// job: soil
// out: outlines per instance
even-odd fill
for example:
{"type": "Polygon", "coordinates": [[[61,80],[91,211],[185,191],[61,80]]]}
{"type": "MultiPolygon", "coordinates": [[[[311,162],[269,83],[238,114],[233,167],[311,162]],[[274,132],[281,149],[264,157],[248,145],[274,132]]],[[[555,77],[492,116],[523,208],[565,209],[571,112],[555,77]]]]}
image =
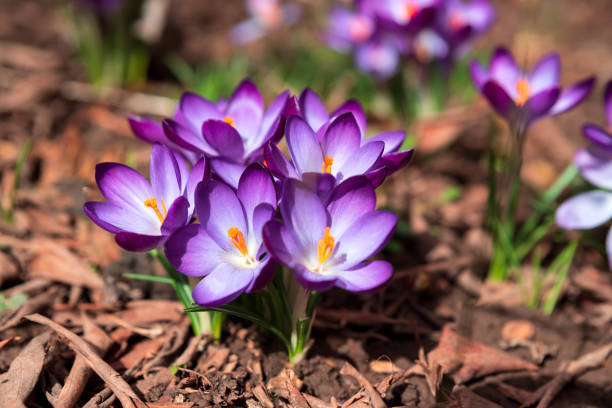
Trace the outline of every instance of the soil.
{"type": "MultiPolygon", "coordinates": [[[[121,252],[110,235],[93,225],[82,213],[83,201],[99,198],[92,172],[97,161],[119,161],[146,170],[150,148],[132,136],[124,116],[132,112],[120,97],[94,98],[69,86],[86,81],[66,40],[58,1],[0,1],[0,196],[5,204],[14,179],[14,164],[25,141],[31,138],[33,147],[24,167],[12,225],[0,223],[0,294],[21,304],[0,312],[0,389],[13,381],[20,356],[27,357],[21,373],[34,378],[25,406],[40,407],[53,405],[77,357],[84,357],[64,333],[54,330],[38,354],[25,348],[49,327],[22,318],[37,312],[88,341],[133,392],[133,406],[167,407],[218,406],[384,406],[428,407],[433,406],[466,407],[609,407],[612,400],[612,369],[607,354],[572,376],[567,367],[612,343],[612,279],[601,252],[586,244],[579,249],[559,304],[551,316],[524,307],[519,286],[511,282],[494,286],[483,283],[491,250],[491,239],[483,229],[487,195],[485,149],[490,123],[484,101],[451,109],[436,118],[417,123],[413,129],[423,144],[412,163],[385,183],[379,193],[380,206],[391,207],[402,220],[391,245],[380,255],[395,265],[393,281],[379,293],[358,296],[335,289],[323,294],[312,335],[315,342],[304,361],[291,367],[281,343],[240,320],[228,320],[220,344],[192,336],[186,318],[168,286],[125,279],[122,274],[147,271],[163,275],[163,270],[147,255],[121,252]],[[513,342],[503,334],[508,322],[532,329],[534,335],[513,342]],[[553,384],[561,387],[548,403],[542,396],[553,384]],[[434,355],[443,362],[445,375],[436,377],[434,355]],[[449,189],[460,186],[459,198],[441,199],[449,189]],[[349,374],[352,365],[364,378],[349,374]]],[[[601,79],[592,97],[572,112],[534,126],[525,148],[524,185],[518,217],[524,220],[537,193],[548,187],[571,160],[575,149],[583,143],[578,128],[586,121],[602,122],[601,91],[612,70],[612,31],[607,28],[612,14],[607,0],[578,3],[570,0],[544,0],[535,14],[532,2],[497,0],[498,22],[478,46],[487,51],[500,42],[512,47],[531,64],[537,56],[554,49],[562,55],[564,84],[594,73],[601,79]]],[[[152,93],[174,82],[160,57],[179,39],[177,52],[189,61],[205,61],[230,57],[224,30],[244,17],[243,7],[227,7],[226,2],[174,1],[165,38],[154,54],[151,84],[146,88],[123,91],[152,93]]],[[[77,406],[125,406],[116,382],[94,372],[76,401],[77,406]]],[[[552,235],[540,246],[545,260],[560,249],[552,235]]],[[[398,121],[371,117],[381,127],[393,127],[398,121]]],[[[145,104],[138,108],[153,115],[159,112],[145,104]]],[[[590,237],[603,243],[604,230],[590,237]]],[[[266,54],[261,43],[251,53],[266,54]]],[[[270,89],[266,101],[278,90],[270,89]]]]}

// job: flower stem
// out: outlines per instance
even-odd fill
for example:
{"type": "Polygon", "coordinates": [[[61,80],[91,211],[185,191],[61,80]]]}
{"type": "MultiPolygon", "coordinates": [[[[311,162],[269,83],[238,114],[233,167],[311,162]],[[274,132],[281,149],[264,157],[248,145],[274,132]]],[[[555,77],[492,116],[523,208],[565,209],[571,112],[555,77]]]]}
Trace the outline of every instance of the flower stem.
{"type": "Polygon", "coordinates": [[[291,325],[290,346],[288,350],[289,358],[290,362],[295,364],[303,359],[311,345],[310,335],[315,313],[315,309],[319,299],[320,293],[315,291],[311,291],[301,286],[297,281],[292,271],[286,278],[287,291],[291,300],[291,308],[292,312],[291,321],[291,325]]]}

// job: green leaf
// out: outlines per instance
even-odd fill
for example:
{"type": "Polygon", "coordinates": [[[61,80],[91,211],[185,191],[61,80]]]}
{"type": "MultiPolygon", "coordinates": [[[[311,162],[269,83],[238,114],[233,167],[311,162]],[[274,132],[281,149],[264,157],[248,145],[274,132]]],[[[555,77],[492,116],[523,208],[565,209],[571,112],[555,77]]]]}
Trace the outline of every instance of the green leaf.
{"type": "Polygon", "coordinates": [[[146,274],[124,273],[122,276],[130,279],[146,281],[168,284],[173,286],[175,285],[175,281],[169,277],[158,276],[154,275],[146,274]]]}

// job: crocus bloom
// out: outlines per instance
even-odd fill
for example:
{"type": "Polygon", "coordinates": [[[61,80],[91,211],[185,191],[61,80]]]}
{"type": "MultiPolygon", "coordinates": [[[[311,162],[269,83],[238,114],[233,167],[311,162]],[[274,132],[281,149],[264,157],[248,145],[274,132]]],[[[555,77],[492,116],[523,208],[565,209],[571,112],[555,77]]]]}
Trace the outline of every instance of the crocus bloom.
{"type": "Polygon", "coordinates": [[[381,141],[374,141],[361,146],[361,138],[358,125],[353,114],[347,112],[335,119],[327,128],[320,141],[313,130],[304,119],[296,115],[291,116],[287,121],[286,128],[286,139],[292,162],[288,161],[279,149],[274,145],[270,145],[266,155],[266,164],[280,179],[291,178],[305,181],[313,174],[331,175],[336,183],[353,176],[366,174],[371,170],[378,170],[373,168],[381,156],[385,144],[381,141]]]}
{"type": "Polygon", "coordinates": [[[298,101],[298,111],[310,126],[310,127],[316,131],[318,139],[322,141],[324,134],[329,126],[341,115],[345,113],[351,113],[356,120],[359,130],[360,138],[362,147],[369,143],[380,142],[384,142],[384,148],[381,157],[373,167],[375,170],[384,166],[387,176],[405,165],[412,156],[413,149],[398,151],[405,138],[405,131],[392,131],[380,133],[366,138],[367,119],[362,107],[358,101],[354,100],[350,100],[346,102],[333,112],[329,114],[321,100],[316,93],[309,89],[305,89],[301,94],[298,101]]]}
{"type": "Polygon", "coordinates": [[[440,0],[361,0],[360,7],[363,12],[375,14],[382,23],[384,25],[392,29],[401,29],[405,31],[415,32],[433,22],[440,0]]]}
{"type": "Polygon", "coordinates": [[[452,58],[459,58],[466,55],[470,42],[487,30],[493,22],[495,18],[495,11],[489,0],[473,0],[468,2],[461,0],[447,0],[441,8],[436,27],[442,34],[445,38],[451,49],[450,53],[452,58]]]}
{"type": "MultiPolygon", "coordinates": [[[[185,93],[181,98],[173,119],[167,119],[162,122],[165,137],[173,142],[172,147],[176,146],[199,155],[205,155],[210,158],[211,167],[219,177],[235,188],[242,173],[247,165],[260,160],[263,154],[263,145],[282,136],[283,114],[290,92],[285,91],[275,99],[266,111],[264,101],[257,87],[248,79],[241,83],[227,103],[215,104],[193,93],[185,93]]],[[[141,120],[137,121],[132,118],[130,123],[138,136],[149,141],[161,137],[158,127],[151,121],[141,120]]]]}
{"type": "Polygon", "coordinates": [[[296,180],[285,181],[280,207],[283,223],[274,219],[265,225],[263,235],[266,247],[275,259],[292,269],[301,285],[310,290],[326,290],[334,286],[358,293],[367,292],[377,289],[390,279],[392,271],[391,265],[383,260],[367,261],[369,257],[379,252],[389,239],[395,226],[397,219],[395,215],[388,211],[375,209],[375,193],[371,184],[364,176],[350,178],[342,183],[333,191],[328,204],[324,205],[316,194],[296,180]]]}
{"type": "Polygon", "coordinates": [[[277,200],[274,183],[268,171],[257,164],[251,164],[245,171],[240,179],[236,193],[224,183],[212,180],[202,182],[197,188],[195,198],[196,211],[199,223],[186,226],[180,229],[167,241],[165,248],[168,259],[179,271],[189,276],[204,277],[193,289],[193,297],[196,303],[206,306],[217,306],[230,302],[244,292],[250,292],[258,290],[265,286],[273,276],[274,265],[262,244],[262,227],[274,216],[277,200]]]}
{"type": "Polygon", "coordinates": [[[194,192],[197,184],[207,176],[207,166],[204,158],[198,161],[190,173],[184,161],[179,159],[164,145],[154,144],[150,162],[150,182],[136,170],[119,163],[101,163],[96,166],[96,181],[102,194],[106,198],[107,202],[88,202],[84,204],[84,212],[100,227],[115,234],[115,240],[123,248],[130,251],[145,251],[161,247],[169,235],[190,221],[193,213],[194,192]]]}
{"type": "Polygon", "coordinates": [[[470,67],[472,79],[476,86],[498,113],[505,118],[518,133],[523,133],[528,126],[542,117],[555,115],[566,111],[572,108],[582,101],[589,93],[595,78],[589,78],[578,83],[565,90],[561,89],[559,82],[560,72],[560,63],[559,56],[555,53],[547,55],[541,59],[530,73],[521,71],[518,67],[513,56],[506,49],[500,48],[495,51],[488,70],[476,61],[472,61],[470,67]]]}
{"type": "Polygon", "coordinates": [[[283,25],[291,25],[299,18],[301,11],[300,7],[296,4],[290,3],[282,6],[279,0],[246,0],[246,5],[251,18],[234,26],[230,32],[230,36],[234,44],[243,45],[256,40],[262,37],[267,33],[276,29],[283,25]]]}
{"type": "MultiPolygon", "coordinates": [[[[575,154],[574,162],[582,176],[591,183],[603,190],[594,190],[579,194],[565,201],[558,209],[556,213],[556,223],[563,228],[580,230],[595,228],[609,221],[612,217],[612,133],[595,125],[586,124],[583,128],[584,134],[591,143],[589,148],[580,150],[575,154]]],[[[612,127],[612,82],[606,86],[604,97],[604,104],[608,125],[612,127]]],[[[609,260],[612,266],[612,228],[608,233],[606,241],[606,248],[609,260]]]]}

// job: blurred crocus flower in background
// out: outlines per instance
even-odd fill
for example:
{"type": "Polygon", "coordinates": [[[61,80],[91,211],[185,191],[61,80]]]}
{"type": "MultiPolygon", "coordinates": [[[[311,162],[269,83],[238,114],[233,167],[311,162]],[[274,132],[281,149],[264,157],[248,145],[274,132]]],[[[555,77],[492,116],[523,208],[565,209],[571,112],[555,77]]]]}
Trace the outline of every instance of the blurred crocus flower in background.
{"type": "Polygon", "coordinates": [[[177,158],[169,148],[160,144],[154,144],[152,151],[150,165],[150,182],[136,170],[119,163],[101,163],[96,166],[96,181],[102,194],[106,198],[107,202],[88,202],[84,204],[84,211],[98,226],[114,234],[117,243],[123,248],[130,251],[146,251],[160,247],[174,231],[190,222],[194,209],[194,194],[197,184],[208,176],[208,168],[204,158],[197,162],[190,173],[184,160],[177,158]]]}
{"type": "Polygon", "coordinates": [[[392,29],[399,29],[410,32],[415,32],[432,23],[436,15],[437,9],[441,2],[440,0],[363,0],[359,2],[362,11],[373,14],[378,18],[382,25],[392,29]]]}
{"type": "Polygon", "coordinates": [[[221,182],[210,180],[199,184],[195,194],[195,203],[199,224],[192,224],[177,231],[167,242],[165,248],[168,259],[179,271],[189,276],[203,277],[193,290],[193,298],[199,305],[214,306],[230,302],[242,293],[259,290],[269,283],[274,273],[274,264],[264,248],[262,238],[262,230],[265,224],[275,216],[277,200],[274,183],[268,171],[258,164],[253,164],[246,169],[239,182],[237,192],[221,182]]]}
{"type": "Polygon", "coordinates": [[[470,69],[473,82],[480,92],[485,96],[496,112],[506,119],[515,133],[523,134],[530,125],[542,117],[557,115],[573,108],[588,96],[594,82],[594,78],[588,78],[564,90],[560,87],[560,60],[558,54],[553,53],[541,58],[531,72],[522,71],[518,66],[512,54],[504,48],[498,48],[493,55],[488,69],[484,68],[478,61],[473,60],[470,65],[470,69]]]}
{"type": "MultiPolygon", "coordinates": [[[[565,201],[558,209],[556,213],[556,223],[560,226],[567,229],[585,230],[597,227],[612,219],[612,134],[609,129],[612,125],[612,82],[609,82],[605,88],[604,97],[604,108],[608,124],[608,130],[592,124],[588,124],[583,127],[583,132],[590,143],[589,147],[578,151],[574,158],[574,162],[583,178],[602,190],[594,190],[579,194],[565,201]]],[[[608,233],[606,240],[606,248],[610,265],[612,265],[612,228],[608,233]]]]}
{"type": "Polygon", "coordinates": [[[88,8],[97,13],[103,15],[111,13],[117,10],[127,0],[76,0],[76,3],[81,6],[88,8]]]}
{"type": "Polygon", "coordinates": [[[275,141],[282,136],[284,121],[283,115],[289,96],[288,90],[278,96],[266,110],[263,98],[255,85],[250,80],[245,80],[237,87],[229,101],[216,104],[194,93],[184,93],[180,100],[173,118],[164,120],[161,125],[149,119],[136,117],[130,117],[130,124],[135,134],[145,141],[167,143],[193,160],[201,155],[209,157],[212,169],[226,182],[236,189],[240,177],[247,165],[262,160],[264,144],[275,141]]]}
{"type": "Polygon", "coordinates": [[[277,220],[270,221],[264,227],[263,236],[266,247],[274,259],[291,268],[300,284],[310,290],[326,290],[336,286],[352,292],[362,293],[377,289],[390,279],[393,267],[387,262],[378,260],[366,261],[369,257],[378,253],[389,240],[398,218],[390,212],[383,210],[375,210],[376,197],[371,183],[364,176],[350,178],[339,185],[333,192],[328,204],[324,205],[316,194],[296,180],[289,180],[285,182],[280,208],[284,224],[277,220]]]}
{"type": "Polygon", "coordinates": [[[280,0],[245,0],[246,7],[251,17],[247,20],[240,23],[233,27],[230,32],[230,37],[233,43],[239,45],[243,45],[254,41],[283,26],[289,26],[296,22],[301,13],[301,9],[299,5],[289,2],[282,4],[280,0]]]}

